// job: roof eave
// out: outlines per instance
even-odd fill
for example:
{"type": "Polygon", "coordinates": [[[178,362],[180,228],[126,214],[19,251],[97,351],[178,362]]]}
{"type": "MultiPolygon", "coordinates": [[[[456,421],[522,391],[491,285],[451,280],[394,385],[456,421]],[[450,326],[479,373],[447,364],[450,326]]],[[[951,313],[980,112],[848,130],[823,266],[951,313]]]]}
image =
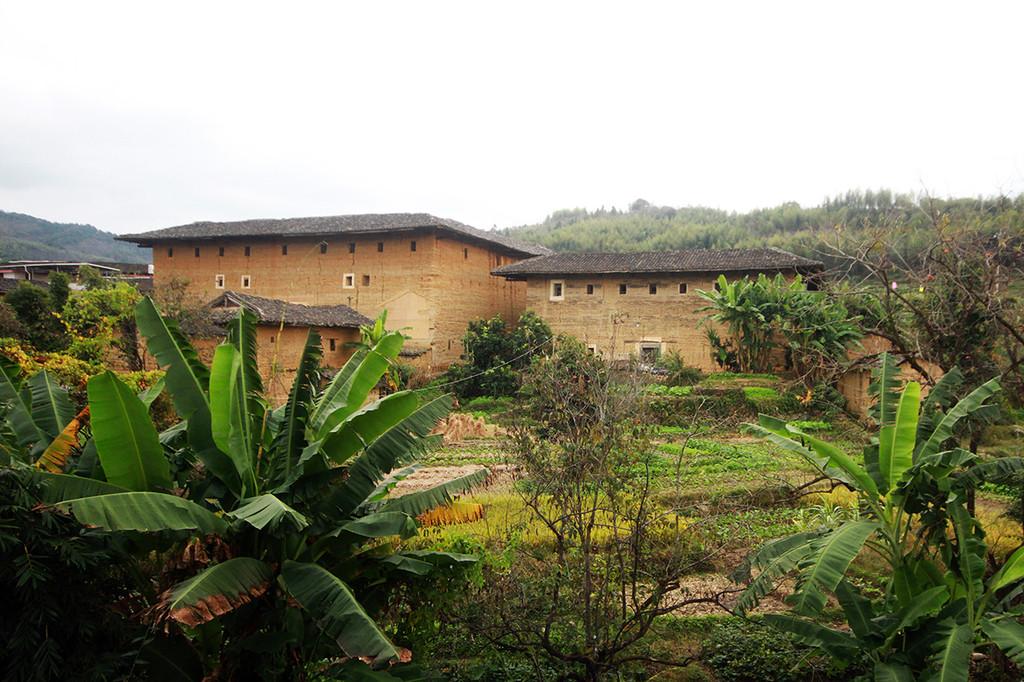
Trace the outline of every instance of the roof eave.
{"type": "Polygon", "coordinates": [[[336,237],[348,234],[357,234],[364,235],[406,233],[418,231],[436,231],[445,233],[473,243],[480,243],[514,254],[527,257],[534,257],[551,254],[550,250],[539,251],[520,248],[492,240],[486,237],[469,234],[444,225],[423,225],[386,228],[353,229],[344,231],[328,230],[317,232],[262,234],[181,235],[149,235],[145,233],[121,235],[116,236],[115,240],[135,244],[140,247],[151,248],[160,243],[175,242],[208,242],[227,239],[234,240],[265,240],[300,239],[323,237],[336,237]]]}

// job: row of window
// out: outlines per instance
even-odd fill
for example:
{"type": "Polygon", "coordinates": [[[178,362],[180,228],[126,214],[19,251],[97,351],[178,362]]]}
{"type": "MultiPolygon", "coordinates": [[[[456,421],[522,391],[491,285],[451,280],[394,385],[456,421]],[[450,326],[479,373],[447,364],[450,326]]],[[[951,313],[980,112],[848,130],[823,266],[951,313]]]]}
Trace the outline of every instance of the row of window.
{"type": "MultiPolygon", "coordinates": [[[[347,273],[343,275],[343,288],[350,289],[355,287],[355,273],[347,273]]],[[[218,273],[215,277],[215,289],[224,289],[226,280],[225,275],[218,273]]],[[[251,275],[241,275],[240,280],[241,288],[246,289],[251,288],[251,275]]],[[[362,275],[362,286],[369,286],[371,280],[370,275],[362,275]]]]}
{"type": "MultiPolygon", "coordinates": [[[[332,338],[325,339],[329,342],[329,351],[336,351],[338,347],[336,339],[332,338]]],[[[276,337],[272,335],[270,338],[270,342],[271,344],[275,343],[276,337]]]]}
{"type": "MultiPolygon", "coordinates": [[[[328,246],[326,242],[320,242],[319,249],[321,254],[326,254],[328,246]]],[[[348,243],[348,253],[353,254],[356,252],[356,243],[348,243]]],[[[417,242],[414,240],[410,242],[410,252],[417,252],[417,242]]],[[[281,244],[281,255],[288,255],[288,244],[281,244]]],[[[174,258],[174,247],[168,247],[167,252],[167,258],[174,258]]],[[[384,242],[377,242],[377,252],[384,252],[384,242]]],[[[251,246],[244,246],[244,256],[248,257],[251,253],[251,246]]],[[[222,257],[225,256],[225,247],[222,246],[218,248],[218,256],[222,257]]],[[[194,257],[200,257],[201,253],[200,247],[194,247],[194,257]]],[[[464,249],[464,257],[468,258],[468,249],[464,249]]]]}
{"type": "MultiPolygon", "coordinates": [[[[564,281],[553,280],[550,284],[550,296],[551,300],[559,300],[564,299],[564,281]]],[[[687,294],[688,290],[687,283],[681,281],[678,285],[678,294],[687,294]]],[[[648,284],[649,294],[654,295],[658,293],[659,285],[654,283],[648,284]]],[[[627,292],[627,284],[621,282],[618,286],[618,293],[624,296],[627,292]]],[[[586,284],[586,295],[594,295],[595,284],[586,284]]]]}
{"type": "MultiPolygon", "coordinates": [[[[225,289],[225,276],[221,274],[217,274],[215,277],[215,289],[225,289]]],[[[251,288],[251,276],[247,275],[242,275],[240,278],[240,282],[241,288],[246,289],[251,288]]]]}

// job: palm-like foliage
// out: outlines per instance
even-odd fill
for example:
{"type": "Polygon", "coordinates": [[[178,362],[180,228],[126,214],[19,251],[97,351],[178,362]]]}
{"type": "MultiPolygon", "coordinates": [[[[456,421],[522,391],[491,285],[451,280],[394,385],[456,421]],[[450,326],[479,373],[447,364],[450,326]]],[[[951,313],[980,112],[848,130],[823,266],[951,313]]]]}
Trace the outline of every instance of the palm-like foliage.
{"type": "MultiPolygon", "coordinates": [[[[799,275],[789,283],[781,273],[772,279],[761,273],[755,281],[746,278],[730,283],[724,275],[720,276],[715,291],[697,292],[709,303],[698,311],[709,312],[701,324],[711,321],[724,325],[736,348],[736,358],[742,372],[772,371],[781,349],[785,348],[790,360],[801,374],[820,370],[823,363],[829,364],[846,358],[850,347],[858,344],[863,335],[858,318],[851,315],[843,303],[827,298],[824,292],[809,291],[799,275]]],[[[716,336],[715,331],[708,326],[709,336],[716,336]]]]}
{"type": "MultiPolygon", "coordinates": [[[[381,601],[389,572],[421,575],[435,563],[469,562],[470,556],[425,552],[394,552],[384,539],[416,533],[415,515],[451,501],[451,494],[480,483],[485,472],[415,495],[388,497],[388,492],[402,476],[388,474],[409,464],[439,441],[429,433],[452,405],[448,395],[421,405],[414,394],[402,391],[365,405],[369,394],[400,351],[404,337],[397,333],[383,334],[374,346],[360,351],[320,390],[319,336],[311,330],[286,404],[274,410],[265,402],[256,362],[254,315],[242,309],[207,369],[171,323],[161,318],[150,300],[140,301],[136,317],[151,354],[166,368],[166,385],[183,423],[159,435],[147,415],[146,404],[110,372],[92,378],[88,386],[97,466],[86,473],[93,479],[63,474],[33,474],[46,480],[48,498],[83,523],[115,531],[151,534],[173,541],[218,534],[228,547],[223,557],[168,587],[148,614],[166,627],[180,623],[196,642],[209,643],[213,627],[219,644],[207,650],[207,666],[235,664],[245,650],[275,651],[292,662],[317,657],[357,656],[379,667],[403,658],[362,605],[381,601]]],[[[24,411],[35,429],[45,420],[44,449],[74,415],[52,410],[29,410],[37,381],[28,393],[10,384],[8,418],[20,424],[25,443],[30,439],[24,411]]],[[[274,669],[262,659],[263,673],[274,669]]]]}
{"type": "Polygon", "coordinates": [[[840,449],[764,414],[754,431],[787,450],[800,454],[825,476],[842,483],[859,495],[861,515],[823,533],[801,533],[769,543],[746,558],[732,578],[749,582],[737,605],[741,613],[753,608],[781,577],[796,571],[796,590],[788,599],[795,615],[767,617],[771,622],[843,661],[869,665],[877,679],[910,679],[922,673],[946,680],[967,680],[970,655],[975,647],[991,641],[1016,661],[1024,664],[1024,631],[1010,600],[1020,592],[1019,581],[1024,575],[1024,549],[1018,549],[997,574],[984,581],[986,547],[983,528],[967,509],[968,493],[987,478],[1024,470],[1024,460],[1013,458],[986,461],[954,444],[954,426],[967,415],[992,414],[985,402],[1000,389],[993,379],[953,405],[951,387],[961,380],[957,372],[950,372],[922,402],[920,386],[910,382],[900,394],[894,362],[886,356],[872,386],[879,399],[872,414],[879,424],[878,435],[864,451],[863,467],[840,449]],[[892,570],[881,601],[872,602],[845,578],[852,560],[864,549],[878,553],[892,570]],[[846,614],[849,630],[831,629],[810,619],[819,615],[832,593],[846,614]]]}

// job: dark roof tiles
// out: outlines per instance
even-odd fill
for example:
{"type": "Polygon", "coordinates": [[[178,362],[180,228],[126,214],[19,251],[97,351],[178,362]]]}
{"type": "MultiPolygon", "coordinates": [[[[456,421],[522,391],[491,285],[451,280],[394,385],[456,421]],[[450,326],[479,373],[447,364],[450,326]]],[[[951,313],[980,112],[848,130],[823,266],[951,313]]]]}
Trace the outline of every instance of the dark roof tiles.
{"type": "Polygon", "coordinates": [[[664,273],[781,270],[815,271],[823,268],[823,264],[773,247],[745,249],[713,249],[678,251],[619,253],[560,253],[532,258],[493,269],[491,274],[513,278],[531,275],[607,274],[616,273],[664,273]]]}
{"type": "Polygon", "coordinates": [[[429,228],[455,233],[475,240],[487,242],[524,255],[540,255],[552,252],[545,247],[475,228],[457,221],[437,217],[423,213],[396,213],[392,214],[371,214],[281,219],[257,219],[229,222],[200,222],[141,233],[117,236],[118,240],[149,246],[162,241],[186,241],[216,239],[220,238],[332,236],[354,233],[374,233],[429,228]]]}
{"type": "Polygon", "coordinates": [[[355,327],[373,324],[373,320],[362,315],[347,305],[328,305],[310,306],[230,291],[226,292],[210,302],[212,321],[218,324],[224,324],[235,316],[238,307],[244,307],[256,314],[260,323],[280,324],[283,317],[285,325],[292,326],[325,327],[355,327]]]}

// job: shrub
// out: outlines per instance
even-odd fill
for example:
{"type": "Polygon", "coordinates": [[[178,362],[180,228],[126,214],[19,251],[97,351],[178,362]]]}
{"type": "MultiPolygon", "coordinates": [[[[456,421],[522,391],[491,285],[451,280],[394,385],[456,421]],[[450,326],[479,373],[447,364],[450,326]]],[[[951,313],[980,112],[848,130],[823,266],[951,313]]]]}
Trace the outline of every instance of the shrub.
{"type": "Polygon", "coordinates": [[[513,328],[509,328],[498,314],[488,320],[471,321],[462,340],[464,351],[461,357],[463,362],[452,364],[442,378],[460,400],[483,396],[512,396],[520,386],[519,372],[530,364],[531,359],[553,337],[547,324],[531,311],[526,311],[513,328]]]}
{"type": "Polygon", "coordinates": [[[40,505],[40,485],[31,483],[14,471],[0,469],[0,614],[0,677],[16,681],[63,679],[87,680],[126,679],[138,647],[132,641],[144,631],[116,612],[116,602],[130,593],[128,575],[118,569],[120,553],[109,533],[83,526],[65,514],[40,505]]]}
{"type": "Polygon", "coordinates": [[[770,682],[794,682],[801,678],[798,670],[792,669],[800,657],[795,646],[786,635],[766,625],[748,621],[735,620],[723,623],[715,627],[703,644],[701,653],[703,661],[724,679],[730,682],[744,682],[755,680],[770,682]]]}
{"type": "Polygon", "coordinates": [[[671,387],[682,386],[691,386],[700,382],[704,377],[703,373],[698,369],[687,364],[677,351],[672,353],[664,355],[659,362],[662,367],[667,370],[668,374],[665,381],[666,385],[671,387]]]}

